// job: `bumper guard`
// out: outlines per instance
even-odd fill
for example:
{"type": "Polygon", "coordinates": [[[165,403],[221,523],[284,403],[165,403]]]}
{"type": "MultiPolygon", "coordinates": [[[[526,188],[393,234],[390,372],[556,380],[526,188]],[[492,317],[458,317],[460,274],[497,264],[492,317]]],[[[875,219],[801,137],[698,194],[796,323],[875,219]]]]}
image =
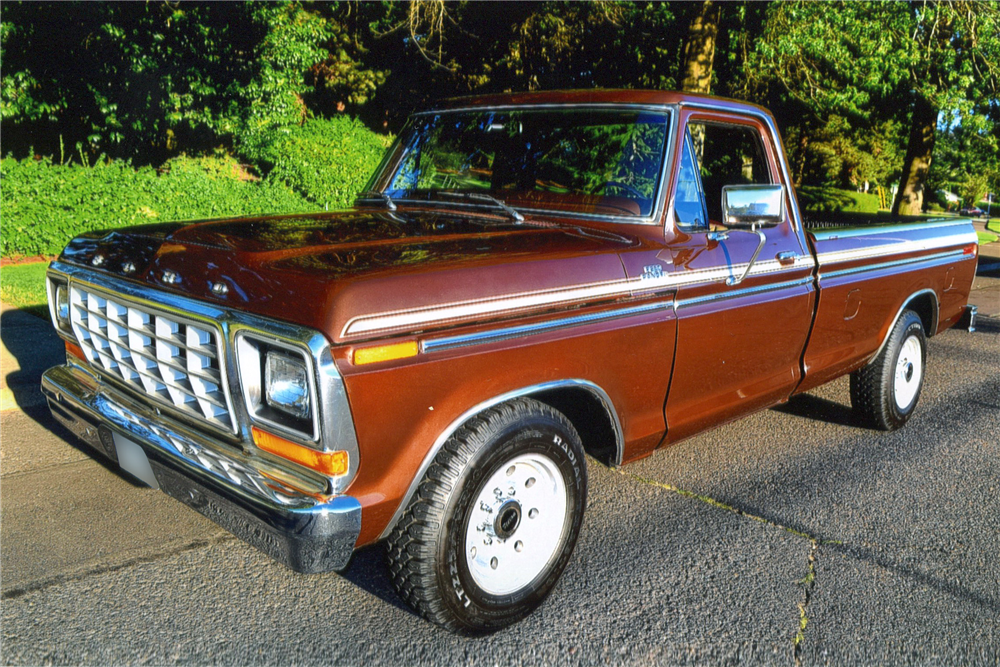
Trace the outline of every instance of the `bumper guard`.
{"type": "Polygon", "coordinates": [[[353,496],[337,496],[327,500],[296,492],[273,480],[235,453],[229,454],[210,438],[158,414],[155,409],[134,401],[120,391],[101,382],[77,364],[53,367],[42,375],[42,389],[54,417],[94,449],[115,460],[109,429],[142,446],[161,490],[199,512],[278,561],[299,572],[312,573],[343,569],[348,564],[361,528],[361,505],[353,496]]]}

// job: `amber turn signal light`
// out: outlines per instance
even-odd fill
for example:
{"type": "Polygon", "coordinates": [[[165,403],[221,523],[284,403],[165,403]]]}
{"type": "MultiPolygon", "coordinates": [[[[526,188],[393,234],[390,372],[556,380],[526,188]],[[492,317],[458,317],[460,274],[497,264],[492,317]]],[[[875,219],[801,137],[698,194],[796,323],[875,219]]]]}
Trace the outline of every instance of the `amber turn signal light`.
{"type": "Polygon", "coordinates": [[[346,474],[349,468],[349,456],[347,451],[320,452],[295,443],[252,426],[252,435],[255,444],[261,449],[329,476],[338,476],[346,474]]]}
{"type": "Polygon", "coordinates": [[[410,357],[417,355],[419,349],[416,341],[411,341],[407,342],[356,349],[353,354],[354,364],[359,365],[410,357]]]}

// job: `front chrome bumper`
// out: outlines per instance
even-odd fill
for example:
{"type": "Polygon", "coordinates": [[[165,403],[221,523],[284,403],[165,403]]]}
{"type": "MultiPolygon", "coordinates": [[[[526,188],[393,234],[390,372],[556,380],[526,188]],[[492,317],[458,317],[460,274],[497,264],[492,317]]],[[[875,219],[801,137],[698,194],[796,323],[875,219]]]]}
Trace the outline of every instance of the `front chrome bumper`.
{"type": "Polygon", "coordinates": [[[157,409],[135,401],[124,393],[98,380],[85,369],[72,363],[51,368],[42,375],[42,389],[54,417],[98,452],[114,459],[114,448],[105,446],[115,432],[142,446],[161,490],[200,512],[250,544],[298,572],[312,573],[343,569],[350,559],[361,528],[361,505],[354,497],[340,495],[328,499],[298,492],[270,476],[234,448],[229,448],[159,413],[157,409]]]}

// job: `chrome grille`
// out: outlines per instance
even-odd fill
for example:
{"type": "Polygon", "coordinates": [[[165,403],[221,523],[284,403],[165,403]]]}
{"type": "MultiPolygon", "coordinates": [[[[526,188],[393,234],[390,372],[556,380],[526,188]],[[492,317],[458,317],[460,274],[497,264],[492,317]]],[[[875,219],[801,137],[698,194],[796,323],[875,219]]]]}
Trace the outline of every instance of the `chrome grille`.
{"type": "Polygon", "coordinates": [[[220,359],[219,333],[208,326],[195,325],[175,316],[158,312],[145,306],[137,306],[113,296],[92,291],[73,285],[70,290],[71,322],[74,334],[91,364],[112,374],[130,387],[160,403],[229,431],[236,431],[220,359]]]}

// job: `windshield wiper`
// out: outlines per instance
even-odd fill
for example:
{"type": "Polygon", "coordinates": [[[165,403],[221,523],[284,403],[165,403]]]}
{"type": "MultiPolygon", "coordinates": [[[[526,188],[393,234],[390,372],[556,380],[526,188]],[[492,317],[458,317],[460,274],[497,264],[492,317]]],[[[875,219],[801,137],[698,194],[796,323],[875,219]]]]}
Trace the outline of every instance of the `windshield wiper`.
{"type": "Polygon", "coordinates": [[[380,191],[369,190],[362,192],[357,195],[357,198],[372,197],[382,199],[385,203],[388,210],[393,211],[397,210],[397,207],[388,194],[380,191]]]}
{"type": "Polygon", "coordinates": [[[438,191],[438,194],[458,198],[483,201],[492,203],[500,208],[509,215],[515,222],[520,223],[525,220],[524,216],[501,200],[493,196],[482,193],[459,192],[451,191],[438,191]]]}

